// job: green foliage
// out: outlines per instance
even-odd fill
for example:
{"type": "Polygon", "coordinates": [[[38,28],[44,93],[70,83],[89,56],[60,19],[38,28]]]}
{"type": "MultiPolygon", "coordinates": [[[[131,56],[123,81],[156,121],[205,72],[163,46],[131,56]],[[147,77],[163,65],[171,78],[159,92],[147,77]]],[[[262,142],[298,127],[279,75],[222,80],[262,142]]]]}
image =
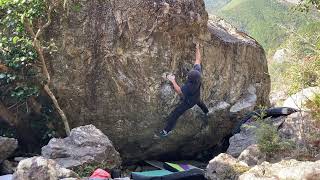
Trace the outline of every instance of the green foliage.
{"type": "Polygon", "coordinates": [[[292,60],[284,62],[273,62],[269,64],[269,71],[271,75],[271,82],[273,90],[278,90],[280,89],[286,93],[290,95],[294,94],[305,88],[319,86],[320,84],[320,59],[315,56],[305,57],[303,60],[292,60]]]}
{"type": "Polygon", "coordinates": [[[265,153],[269,156],[271,156],[280,152],[287,151],[289,151],[293,149],[295,145],[293,141],[287,140],[280,138],[280,137],[277,131],[277,128],[275,127],[271,124],[264,122],[261,121],[259,124],[259,128],[257,130],[257,134],[256,134],[258,142],[258,146],[261,151],[265,153]]]}
{"type": "Polygon", "coordinates": [[[257,131],[257,136],[259,149],[263,152],[270,154],[277,152],[280,148],[280,138],[275,127],[269,124],[265,123],[260,123],[260,126],[258,130],[257,131]]]}
{"type": "Polygon", "coordinates": [[[288,79],[290,84],[288,93],[291,94],[295,93],[307,87],[311,87],[319,85],[320,79],[320,61],[318,60],[310,60],[312,61],[307,61],[299,62],[292,64],[292,65],[285,74],[284,78],[288,79]]]}
{"type": "MultiPolygon", "coordinates": [[[[30,112],[29,101],[32,97],[36,101],[45,82],[41,70],[42,72],[41,66],[38,61],[38,54],[33,45],[33,40],[25,27],[27,18],[30,22],[30,26],[37,34],[37,29],[46,22],[48,7],[52,1],[44,0],[0,0],[0,99],[6,106],[11,108],[11,111],[16,115],[18,120],[22,117],[27,117],[30,112]]],[[[41,114],[37,115],[36,121],[32,119],[31,126],[32,130],[36,131],[38,136],[40,136],[39,140],[45,143],[56,134],[54,127],[57,123],[55,120],[51,105],[49,102],[41,106],[41,114]]],[[[0,134],[9,134],[1,128],[0,128],[0,134]]],[[[45,45],[52,46],[42,40],[45,45]]],[[[10,130],[9,135],[14,135],[10,130]]]]}
{"type": "Polygon", "coordinates": [[[242,164],[234,164],[233,166],[227,167],[224,171],[220,176],[221,179],[238,179],[239,176],[250,169],[249,167],[241,165],[242,164]]]}
{"type": "MultiPolygon", "coordinates": [[[[225,19],[235,26],[239,29],[247,33],[258,41],[264,48],[269,55],[273,54],[277,48],[281,47],[283,43],[287,42],[287,40],[293,37],[291,30],[298,33],[300,29],[306,27],[310,24],[319,22],[319,20],[312,15],[301,12],[295,11],[288,5],[281,3],[276,0],[233,0],[218,11],[211,12],[225,19]]],[[[305,28],[310,34],[314,33],[319,35],[320,33],[318,30],[305,28]]]]}
{"type": "Polygon", "coordinates": [[[313,117],[319,124],[320,126],[320,94],[316,94],[314,98],[313,98],[308,101],[307,100],[306,107],[311,110],[311,113],[313,117]]]}
{"type": "Polygon", "coordinates": [[[320,10],[320,0],[301,0],[298,6],[297,7],[298,10],[301,11],[305,11],[307,12],[311,10],[312,8],[313,7],[314,7],[319,10],[320,10]]]}
{"type": "Polygon", "coordinates": [[[205,2],[205,4],[207,11],[213,14],[221,8],[230,2],[232,0],[204,0],[205,2]]]}
{"type": "Polygon", "coordinates": [[[0,84],[5,86],[1,86],[0,91],[2,100],[9,102],[19,101],[17,102],[26,101],[31,96],[36,96],[38,93],[40,84],[37,75],[40,70],[36,66],[35,64],[37,60],[37,54],[32,44],[32,40],[26,32],[24,24],[24,18],[28,18],[31,23],[44,17],[44,15],[46,4],[44,0],[0,0],[0,18],[1,16],[0,25],[1,30],[0,33],[0,63],[1,64],[9,68],[8,72],[0,72],[0,84]],[[5,99],[11,97],[15,98],[10,100],[5,100],[5,99]]]}
{"type": "Polygon", "coordinates": [[[105,162],[103,162],[98,164],[84,165],[71,169],[75,172],[81,177],[89,177],[95,170],[99,168],[102,169],[107,169],[107,163],[105,162]]]}
{"type": "Polygon", "coordinates": [[[265,109],[267,109],[265,107],[261,107],[261,113],[255,116],[254,118],[257,122],[258,123],[258,127],[256,133],[257,140],[258,142],[258,146],[261,151],[265,153],[269,156],[271,156],[281,151],[286,151],[290,150],[294,148],[294,143],[288,140],[282,139],[279,135],[276,127],[271,122],[264,119],[266,115],[265,109]]]}

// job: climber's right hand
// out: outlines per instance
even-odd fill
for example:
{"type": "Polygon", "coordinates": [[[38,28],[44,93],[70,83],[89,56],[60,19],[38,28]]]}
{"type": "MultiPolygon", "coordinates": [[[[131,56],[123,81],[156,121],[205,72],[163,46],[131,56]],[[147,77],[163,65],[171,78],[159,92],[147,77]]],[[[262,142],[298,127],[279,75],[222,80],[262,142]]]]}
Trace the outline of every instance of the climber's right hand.
{"type": "Polygon", "coordinates": [[[172,82],[175,81],[175,76],[173,74],[169,74],[168,76],[167,74],[167,79],[172,82]]]}

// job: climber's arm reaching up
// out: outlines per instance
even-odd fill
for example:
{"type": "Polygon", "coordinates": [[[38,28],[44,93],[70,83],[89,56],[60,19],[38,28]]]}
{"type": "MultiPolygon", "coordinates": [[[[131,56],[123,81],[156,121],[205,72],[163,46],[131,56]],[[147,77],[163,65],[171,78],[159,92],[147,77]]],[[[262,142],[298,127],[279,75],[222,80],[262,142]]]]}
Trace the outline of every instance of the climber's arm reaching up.
{"type": "Polygon", "coordinates": [[[175,91],[180,95],[182,95],[182,92],[180,87],[177,83],[175,79],[175,76],[173,75],[168,75],[167,77],[170,82],[171,80],[171,82],[173,85],[175,91]]]}
{"type": "Polygon", "coordinates": [[[197,43],[196,46],[196,57],[194,65],[195,63],[195,65],[198,64],[200,65],[201,63],[201,57],[199,43],[197,43]]]}

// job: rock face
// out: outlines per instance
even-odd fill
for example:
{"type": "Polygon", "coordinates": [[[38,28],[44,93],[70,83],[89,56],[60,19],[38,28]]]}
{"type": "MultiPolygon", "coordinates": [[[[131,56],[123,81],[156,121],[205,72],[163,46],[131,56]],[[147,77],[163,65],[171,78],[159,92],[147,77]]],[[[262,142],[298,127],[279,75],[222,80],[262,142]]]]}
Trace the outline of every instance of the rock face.
{"type": "Polygon", "coordinates": [[[0,136],[0,164],[1,164],[3,160],[7,159],[16,149],[18,147],[18,143],[16,139],[11,138],[3,137],[0,136]]]}
{"type": "Polygon", "coordinates": [[[249,37],[221,21],[208,23],[208,17],[202,0],[197,1],[183,0],[179,1],[137,0],[71,0],[69,4],[69,11],[61,11],[54,19],[46,35],[47,40],[52,39],[58,48],[57,52],[47,56],[52,77],[52,84],[61,105],[68,117],[72,127],[88,124],[93,124],[100,129],[112,140],[124,159],[136,159],[160,156],[170,153],[183,156],[192,155],[202,149],[215,145],[230,132],[233,124],[229,119],[229,110],[236,114],[251,110],[257,105],[268,104],[268,97],[270,86],[266,59],[263,48],[249,37]],[[186,113],[180,118],[174,133],[165,142],[152,139],[154,133],[162,129],[166,121],[166,117],[178,102],[179,98],[174,92],[169,82],[162,77],[165,73],[171,72],[175,74],[179,85],[185,81],[187,73],[192,67],[195,57],[194,37],[202,39],[203,48],[201,49],[203,66],[203,77],[202,98],[211,110],[215,111],[209,120],[209,126],[205,131],[201,131],[201,124],[197,114],[198,108],[194,108],[186,113]]]}
{"type": "Polygon", "coordinates": [[[60,166],[67,168],[72,168],[77,167],[81,165],[87,166],[88,165],[95,165],[100,164],[106,166],[106,168],[112,169],[121,165],[121,159],[119,153],[116,151],[108,137],[102,133],[102,132],[92,125],[85,126],[79,127],[71,130],[70,136],[64,139],[51,139],[48,145],[42,148],[42,156],[51,159],[55,160],[60,166]]]}
{"type": "Polygon", "coordinates": [[[58,180],[66,178],[79,178],[77,174],[70,170],[60,167],[55,161],[41,157],[32,157],[34,158],[29,158],[21,161],[18,166],[16,171],[13,176],[13,180],[58,180]]]}
{"type": "Polygon", "coordinates": [[[314,180],[319,179],[320,171],[320,161],[312,162],[303,162],[292,159],[293,160],[284,160],[278,163],[272,164],[265,162],[258,166],[256,166],[245,173],[239,177],[239,180],[261,179],[303,179],[314,180]]]}

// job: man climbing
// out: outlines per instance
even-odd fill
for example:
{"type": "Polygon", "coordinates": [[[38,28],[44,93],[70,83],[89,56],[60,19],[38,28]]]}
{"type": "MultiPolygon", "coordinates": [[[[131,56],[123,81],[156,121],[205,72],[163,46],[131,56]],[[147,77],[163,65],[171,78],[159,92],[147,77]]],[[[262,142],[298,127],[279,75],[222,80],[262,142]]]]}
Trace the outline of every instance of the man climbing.
{"type": "Polygon", "coordinates": [[[201,101],[200,97],[201,77],[201,56],[198,42],[196,45],[196,56],[194,66],[192,70],[188,72],[187,78],[187,82],[180,88],[180,86],[176,83],[174,75],[169,75],[167,76],[168,80],[172,83],[175,91],[182,97],[180,102],[174,110],[168,116],[166,125],[164,129],[160,131],[160,136],[162,137],[166,137],[172,130],[175,126],[178,119],[185,111],[191,108],[195,105],[198,105],[205,114],[206,116],[209,111],[205,104],[201,101]]]}

